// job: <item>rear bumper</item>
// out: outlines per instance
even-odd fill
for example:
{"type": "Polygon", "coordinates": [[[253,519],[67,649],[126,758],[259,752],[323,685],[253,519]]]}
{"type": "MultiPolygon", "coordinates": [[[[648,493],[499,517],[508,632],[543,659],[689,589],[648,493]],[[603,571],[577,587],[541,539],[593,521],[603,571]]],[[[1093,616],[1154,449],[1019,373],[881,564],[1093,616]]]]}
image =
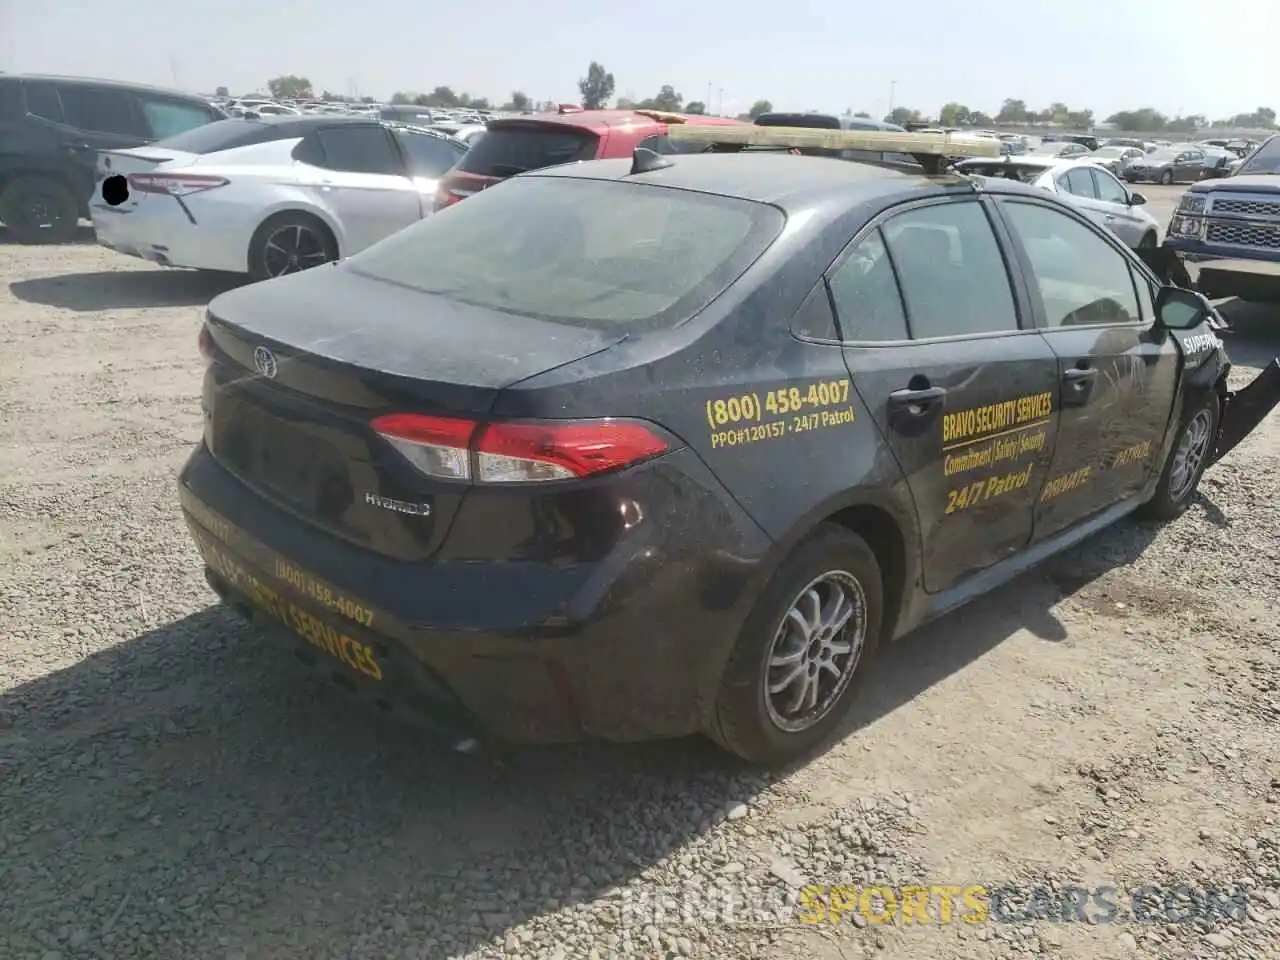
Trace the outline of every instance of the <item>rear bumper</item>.
{"type": "Polygon", "coordinates": [[[90,205],[90,214],[99,244],[112,250],[162,265],[246,274],[251,230],[237,218],[219,217],[217,208],[207,204],[199,208],[189,201],[185,209],[175,198],[157,195],[147,197],[133,206],[111,207],[98,199],[90,205]]]}
{"type": "MultiPolygon", "coordinates": [[[[719,677],[752,599],[750,584],[759,567],[753,558],[725,557],[721,544],[705,543],[701,556],[665,557],[662,543],[611,556],[587,569],[527,569],[519,562],[401,562],[343,543],[267,503],[224,470],[201,444],[189,459],[179,478],[180,502],[193,535],[219,552],[217,570],[203,547],[211,584],[226,601],[264,621],[345,685],[377,702],[456,732],[518,742],[559,742],[583,739],[635,740],[686,735],[706,728],[719,677]],[[374,652],[380,679],[365,667],[363,655],[350,656],[286,630],[291,615],[318,622],[374,652]],[[565,615],[512,627],[508,608],[525,605],[531,590],[565,615]],[[282,561],[305,572],[310,581],[305,590],[277,575],[282,561]],[[350,597],[369,616],[343,616],[350,597]],[[267,608],[277,605],[304,613],[281,616],[267,608]],[[317,603],[321,596],[342,598],[340,603],[317,603]]],[[[679,537],[680,522],[665,527],[659,537],[679,537]]],[[[758,557],[769,544],[757,534],[758,557]]]]}

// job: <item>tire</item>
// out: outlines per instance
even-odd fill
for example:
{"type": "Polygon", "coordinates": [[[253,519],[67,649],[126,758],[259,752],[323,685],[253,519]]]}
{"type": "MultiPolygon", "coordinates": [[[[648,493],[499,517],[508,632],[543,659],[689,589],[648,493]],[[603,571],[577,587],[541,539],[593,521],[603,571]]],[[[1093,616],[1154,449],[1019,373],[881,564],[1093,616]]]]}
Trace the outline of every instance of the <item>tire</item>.
{"type": "Polygon", "coordinates": [[[1141,239],[1138,245],[1137,249],[1142,250],[1150,250],[1155,249],[1158,245],[1157,237],[1155,232],[1147,232],[1141,239]]]}
{"type": "MultiPolygon", "coordinates": [[[[883,580],[873,551],[862,538],[837,524],[823,524],[797,546],[768,583],[745,623],[721,679],[712,726],[708,733],[722,748],[750,762],[771,765],[798,758],[824,743],[840,727],[855,700],[853,693],[875,655],[883,614],[883,580]],[[810,676],[818,675],[821,701],[798,718],[788,713],[783,693],[789,697],[797,691],[795,684],[771,696],[767,689],[768,663],[776,649],[784,648],[809,664],[810,676]],[[853,609],[843,628],[833,634],[809,636],[799,628],[799,623],[835,613],[834,596],[839,589],[853,609]],[[849,644],[848,653],[827,646],[831,642],[849,644]],[[809,616],[810,594],[820,601],[809,616]],[[828,670],[817,664],[834,664],[828,670]]],[[[785,668],[773,667],[775,681],[785,668]]]]}
{"type": "Polygon", "coordinates": [[[1172,449],[1164,466],[1154,494],[1137,512],[1142,519],[1162,522],[1173,520],[1186,511],[1194,497],[1211,453],[1213,440],[1216,435],[1220,411],[1219,400],[1216,393],[1211,393],[1207,401],[1187,413],[1179,425],[1172,449]],[[1184,461],[1189,455],[1193,462],[1189,465],[1184,461]]]}
{"type": "Polygon", "coordinates": [[[1163,185],[1171,185],[1174,181],[1172,171],[1167,170],[1161,174],[1158,182],[1163,185]]]}
{"type": "Polygon", "coordinates": [[[269,218],[260,225],[250,242],[248,254],[249,277],[255,282],[294,273],[338,259],[339,253],[336,240],[327,225],[312,215],[299,212],[285,212],[269,218]],[[291,265],[287,254],[291,243],[298,244],[293,248],[297,254],[291,265]]]}
{"type": "Polygon", "coordinates": [[[74,238],[77,229],[81,205],[70,187],[64,181],[48,176],[32,174],[19,176],[10,181],[0,194],[0,220],[20,244],[49,244],[64,243],[74,238]]]}

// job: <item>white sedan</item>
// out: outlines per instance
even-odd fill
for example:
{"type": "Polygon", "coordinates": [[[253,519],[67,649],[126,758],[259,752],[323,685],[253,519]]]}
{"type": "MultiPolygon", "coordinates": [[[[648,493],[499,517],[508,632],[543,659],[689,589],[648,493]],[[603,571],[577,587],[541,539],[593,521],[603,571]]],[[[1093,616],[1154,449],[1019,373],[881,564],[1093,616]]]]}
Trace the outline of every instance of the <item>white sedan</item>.
{"type": "Polygon", "coordinates": [[[145,147],[100,152],[91,216],[100,245],[164,265],[246,274],[259,281],[346,257],[431,214],[438,180],[466,153],[467,145],[440,132],[360,118],[328,116],[298,116],[254,120],[234,119],[215,122],[145,147]]]}
{"type": "Polygon", "coordinates": [[[1101,224],[1114,231],[1125,244],[1136,249],[1151,249],[1158,245],[1159,223],[1143,209],[1147,198],[1122,183],[1102,165],[1087,159],[1072,159],[1035,155],[1017,155],[998,159],[977,158],[961,161],[954,166],[958,172],[990,177],[1004,177],[1035,185],[1061,196],[1101,224]]]}

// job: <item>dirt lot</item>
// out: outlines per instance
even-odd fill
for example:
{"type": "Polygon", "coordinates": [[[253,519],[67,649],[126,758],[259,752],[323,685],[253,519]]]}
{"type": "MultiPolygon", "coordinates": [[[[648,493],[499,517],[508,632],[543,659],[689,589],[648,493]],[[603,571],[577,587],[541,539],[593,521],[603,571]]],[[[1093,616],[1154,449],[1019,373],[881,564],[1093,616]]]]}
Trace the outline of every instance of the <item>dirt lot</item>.
{"type": "MultiPolygon", "coordinates": [[[[199,432],[197,331],[202,304],[227,281],[151,268],[85,243],[48,250],[0,243],[0,958],[80,958],[603,958],[611,956],[890,958],[1280,956],[1280,587],[1280,416],[1209,473],[1191,513],[1162,530],[1126,523],[886,652],[846,740],[814,763],[770,778],[742,772],[698,741],[619,748],[590,746],[460,758],[350,701],[215,607],[175,508],[174,475],[199,432]],[[1248,916],[1204,922],[1030,922],[804,925],[784,899],[798,884],[869,884],[1160,885],[1249,890],[1248,916]],[[728,893],[791,917],[769,925],[723,906],[728,893]]],[[[1280,315],[1234,310],[1241,328],[1228,339],[1240,383],[1280,349],[1280,315]]]]}

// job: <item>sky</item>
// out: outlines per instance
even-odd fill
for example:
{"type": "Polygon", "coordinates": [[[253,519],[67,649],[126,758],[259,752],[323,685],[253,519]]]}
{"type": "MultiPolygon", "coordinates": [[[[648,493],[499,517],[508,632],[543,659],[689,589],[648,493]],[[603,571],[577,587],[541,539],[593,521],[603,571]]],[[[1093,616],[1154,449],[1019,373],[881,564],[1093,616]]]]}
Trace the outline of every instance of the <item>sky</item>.
{"type": "Polygon", "coordinates": [[[1212,119],[1280,104],[1272,57],[1280,34],[1280,2],[1243,0],[1221,7],[1198,0],[1128,0],[1122,3],[1089,3],[925,0],[909,3],[731,0],[685,4],[671,0],[561,0],[412,3],[407,0],[226,0],[137,4],[99,0],[0,0],[0,70],[113,78],[207,93],[224,84],[235,95],[265,89],[267,79],[284,74],[305,75],[320,90],[388,99],[397,90],[427,92],[441,84],[501,103],[516,89],[536,100],[575,101],[589,62],[596,59],[616,77],[616,95],[644,99],[669,83],[687,100],[706,100],[712,112],[743,113],[759,98],[778,109],[887,113],[891,102],[933,115],[948,100],[994,114],[1007,96],[1022,99],[1034,110],[1061,101],[1073,109],[1091,108],[1099,120],[1119,110],[1151,105],[1167,115],[1204,113],[1212,119]]]}

